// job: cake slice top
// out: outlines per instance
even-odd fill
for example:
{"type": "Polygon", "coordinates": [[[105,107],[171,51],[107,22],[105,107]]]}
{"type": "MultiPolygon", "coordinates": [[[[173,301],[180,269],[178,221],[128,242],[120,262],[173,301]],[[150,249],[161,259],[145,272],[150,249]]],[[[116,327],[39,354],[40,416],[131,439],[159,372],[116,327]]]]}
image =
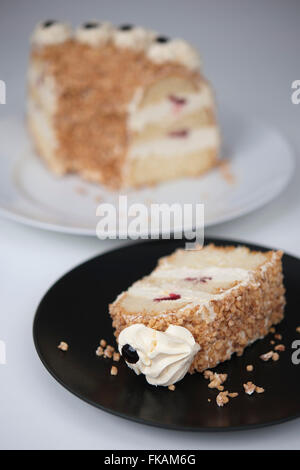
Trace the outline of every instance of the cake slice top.
{"type": "Polygon", "coordinates": [[[130,50],[138,54],[144,55],[147,60],[155,64],[176,63],[191,70],[199,70],[201,63],[198,52],[186,41],[182,39],[172,39],[159,34],[152,30],[138,26],[128,24],[115,27],[110,22],[102,22],[94,20],[83,24],[73,31],[69,24],[53,20],[48,20],[37,24],[31,38],[31,42],[35,48],[43,48],[49,46],[61,45],[68,42],[79,45],[84,45],[88,47],[100,50],[108,46],[112,46],[122,51],[130,50]]]}
{"type": "Polygon", "coordinates": [[[187,308],[204,307],[209,307],[211,301],[220,299],[233,288],[255,282],[255,273],[265,269],[266,264],[272,262],[273,256],[281,256],[281,252],[251,252],[247,247],[217,247],[212,244],[195,251],[188,251],[180,249],[171,255],[160,259],[157,268],[149,275],[133,284],[126,292],[121,294],[113,305],[117,305],[121,309],[123,314],[160,315],[173,313],[177,314],[187,308]]]}

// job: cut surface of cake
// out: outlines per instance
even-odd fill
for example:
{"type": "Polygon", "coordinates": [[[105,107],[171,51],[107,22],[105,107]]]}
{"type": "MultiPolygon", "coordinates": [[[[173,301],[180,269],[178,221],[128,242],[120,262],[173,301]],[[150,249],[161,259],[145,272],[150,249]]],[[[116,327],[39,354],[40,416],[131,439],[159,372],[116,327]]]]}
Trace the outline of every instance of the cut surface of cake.
{"type": "MultiPolygon", "coordinates": [[[[189,370],[200,372],[230,358],[233,353],[242,354],[245,347],[267,334],[271,326],[281,321],[284,313],[285,300],[281,259],[282,251],[256,252],[244,247],[218,247],[211,244],[200,249],[191,251],[182,249],[177,250],[171,255],[160,259],[157,268],[149,275],[133,284],[127,291],[120,294],[114,303],[109,306],[116,337],[122,339],[122,347],[125,343],[126,336],[132,325],[141,324],[149,329],[165,332],[173,324],[190,332],[199,348],[191,358],[189,370]]],[[[148,344],[146,340],[136,342],[130,332],[131,347],[137,344],[148,344]]],[[[155,341],[148,351],[148,359],[154,357],[152,353],[155,349],[155,341]]],[[[142,350],[143,358],[146,353],[142,350]]]]}
{"type": "Polygon", "coordinates": [[[28,126],[37,152],[54,172],[60,175],[70,172],[74,172],[89,180],[102,183],[113,188],[136,187],[153,184],[176,178],[198,176],[216,164],[219,151],[219,132],[215,117],[214,100],[211,88],[201,71],[199,56],[192,46],[184,40],[166,38],[143,28],[126,25],[116,28],[109,23],[89,22],[74,31],[66,24],[55,21],[48,21],[37,25],[32,37],[32,47],[28,75],[28,93],[27,116],[28,126]]]}

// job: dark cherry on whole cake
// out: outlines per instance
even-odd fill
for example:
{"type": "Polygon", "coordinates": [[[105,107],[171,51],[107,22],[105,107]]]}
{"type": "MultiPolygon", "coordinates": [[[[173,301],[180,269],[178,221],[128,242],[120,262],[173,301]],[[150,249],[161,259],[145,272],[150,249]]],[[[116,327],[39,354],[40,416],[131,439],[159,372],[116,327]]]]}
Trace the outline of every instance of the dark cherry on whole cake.
{"type": "Polygon", "coordinates": [[[164,36],[159,36],[155,38],[155,40],[158,44],[159,43],[163,44],[168,42],[171,40],[168,37],[164,36]]]}
{"type": "Polygon", "coordinates": [[[118,29],[122,31],[129,31],[133,29],[134,27],[133,25],[129,24],[123,24],[125,25],[120,25],[118,29]]]}
{"type": "Polygon", "coordinates": [[[43,27],[46,28],[50,27],[58,22],[55,20],[48,20],[43,23],[43,27]]]}
{"type": "Polygon", "coordinates": [[[125,344],[122,348],[121,353],[124,358],[126,362],[133,364],[137,363],[139,360],[139,356],[137,352],[133,347],[128,344],[125,344]]]}
{"type": "Polygon", "coordinates": [[[84,24],[83,23],[83,28],[86,29],[94,29],[99,27],[100,25],[100,23],[96,22],[88,22],[84,24]]]}
{"type": "Polygon", "coordinates": [[[202,283],[206,283],[207,281],[212,280],[212,277],[208,276],[205,276],[201,277],[187,277],[183,280],[188,281],[194,282],[194,281],[202,283]]]}

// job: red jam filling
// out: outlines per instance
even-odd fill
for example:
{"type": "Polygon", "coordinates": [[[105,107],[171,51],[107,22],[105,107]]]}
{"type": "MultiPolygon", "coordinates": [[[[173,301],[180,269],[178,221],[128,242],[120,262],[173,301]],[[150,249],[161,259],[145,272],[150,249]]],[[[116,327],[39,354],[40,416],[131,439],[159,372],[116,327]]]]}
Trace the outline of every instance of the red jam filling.
{"type": "Polygon", "coordinates": [[[205,283],[210,280],[212,280],[212,277],[206,276],[202,276],[204,277],[188,277],[184,279],[185,281],[196,282],[205,283]]]}
{"type": "Polygon", "coordinates": [[[172,300],[177,300],[181,298],[181,295],[174,293],[170,293],[169,296],[158,298],[152,299],[157,302],[161,301],[172,300]]]}
{"type": "Polygon", "coordinates": [[[189,135],[189,131],[186,129],[180,129],[182,130],[173,131],[168,134],[170,137],[181,138],[185,138],[189,135]]]}

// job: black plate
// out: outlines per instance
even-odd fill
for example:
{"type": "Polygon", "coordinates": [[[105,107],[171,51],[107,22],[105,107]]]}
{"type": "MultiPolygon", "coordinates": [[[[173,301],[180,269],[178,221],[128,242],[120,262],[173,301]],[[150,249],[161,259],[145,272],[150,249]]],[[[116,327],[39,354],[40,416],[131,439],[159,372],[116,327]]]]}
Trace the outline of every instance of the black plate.
{"type": "MultiPolygon", "coordinates": [[[[246,350],[242,357],[235,356],[230,360],[218,366],[215,371],[229,374],[225,389],[241,392],[239,396],[221,409],[214,403],[218,391],[209,389],[202,374],[188,375],[178,384],[174,393],[163,387],[153,387],[147,384],[143,376],[136,376],[122,360],[118,364],[118,376],[110,376],[112,360],[96,357],[95,352],[101,338],[107,339],[110,344],[115,344],[107,306],[133,282],[153,270],[159,257],[170,253],[176,248],[183,245],[183,241],[156,241],[132,245],[97,257],[81,265],[64,276],[50,289],[40,304],[35,318],[33,332],[36,349],[45,366],[55,379],[71,392],[87,402],[110,413],[145,424],[181,430],[198,431],[240,429],[274,424],[300,416],[300,366],[293,365],[291,358],[293,351],[291,344],[297,338],[296,327],[300,325],[299,310],[299,282],[300,260],[288,255],[283,258],[285,281],[287,289],[287,304],[285,320],[276,328],[281,335],[287,351],[281,353],[279,362],[262,362],[259,355],[270,350],[271,335],[256,342],[246,350]],[[265,388],[265,394],[248,396],[243,391],[242,384],[249,380],[265,388]],[[58,350],[57,345],[62,339],[70,345],[67,353],[58,350]],[[254,370],[251,374],[245,370],[246,364],[254,364],[254,370]]],[[[205,240],[220,245],[237,244],[237,241],[219,240],[205,240]]],[[[266,249],[248,244],[251,249],[266,249]]]]}

